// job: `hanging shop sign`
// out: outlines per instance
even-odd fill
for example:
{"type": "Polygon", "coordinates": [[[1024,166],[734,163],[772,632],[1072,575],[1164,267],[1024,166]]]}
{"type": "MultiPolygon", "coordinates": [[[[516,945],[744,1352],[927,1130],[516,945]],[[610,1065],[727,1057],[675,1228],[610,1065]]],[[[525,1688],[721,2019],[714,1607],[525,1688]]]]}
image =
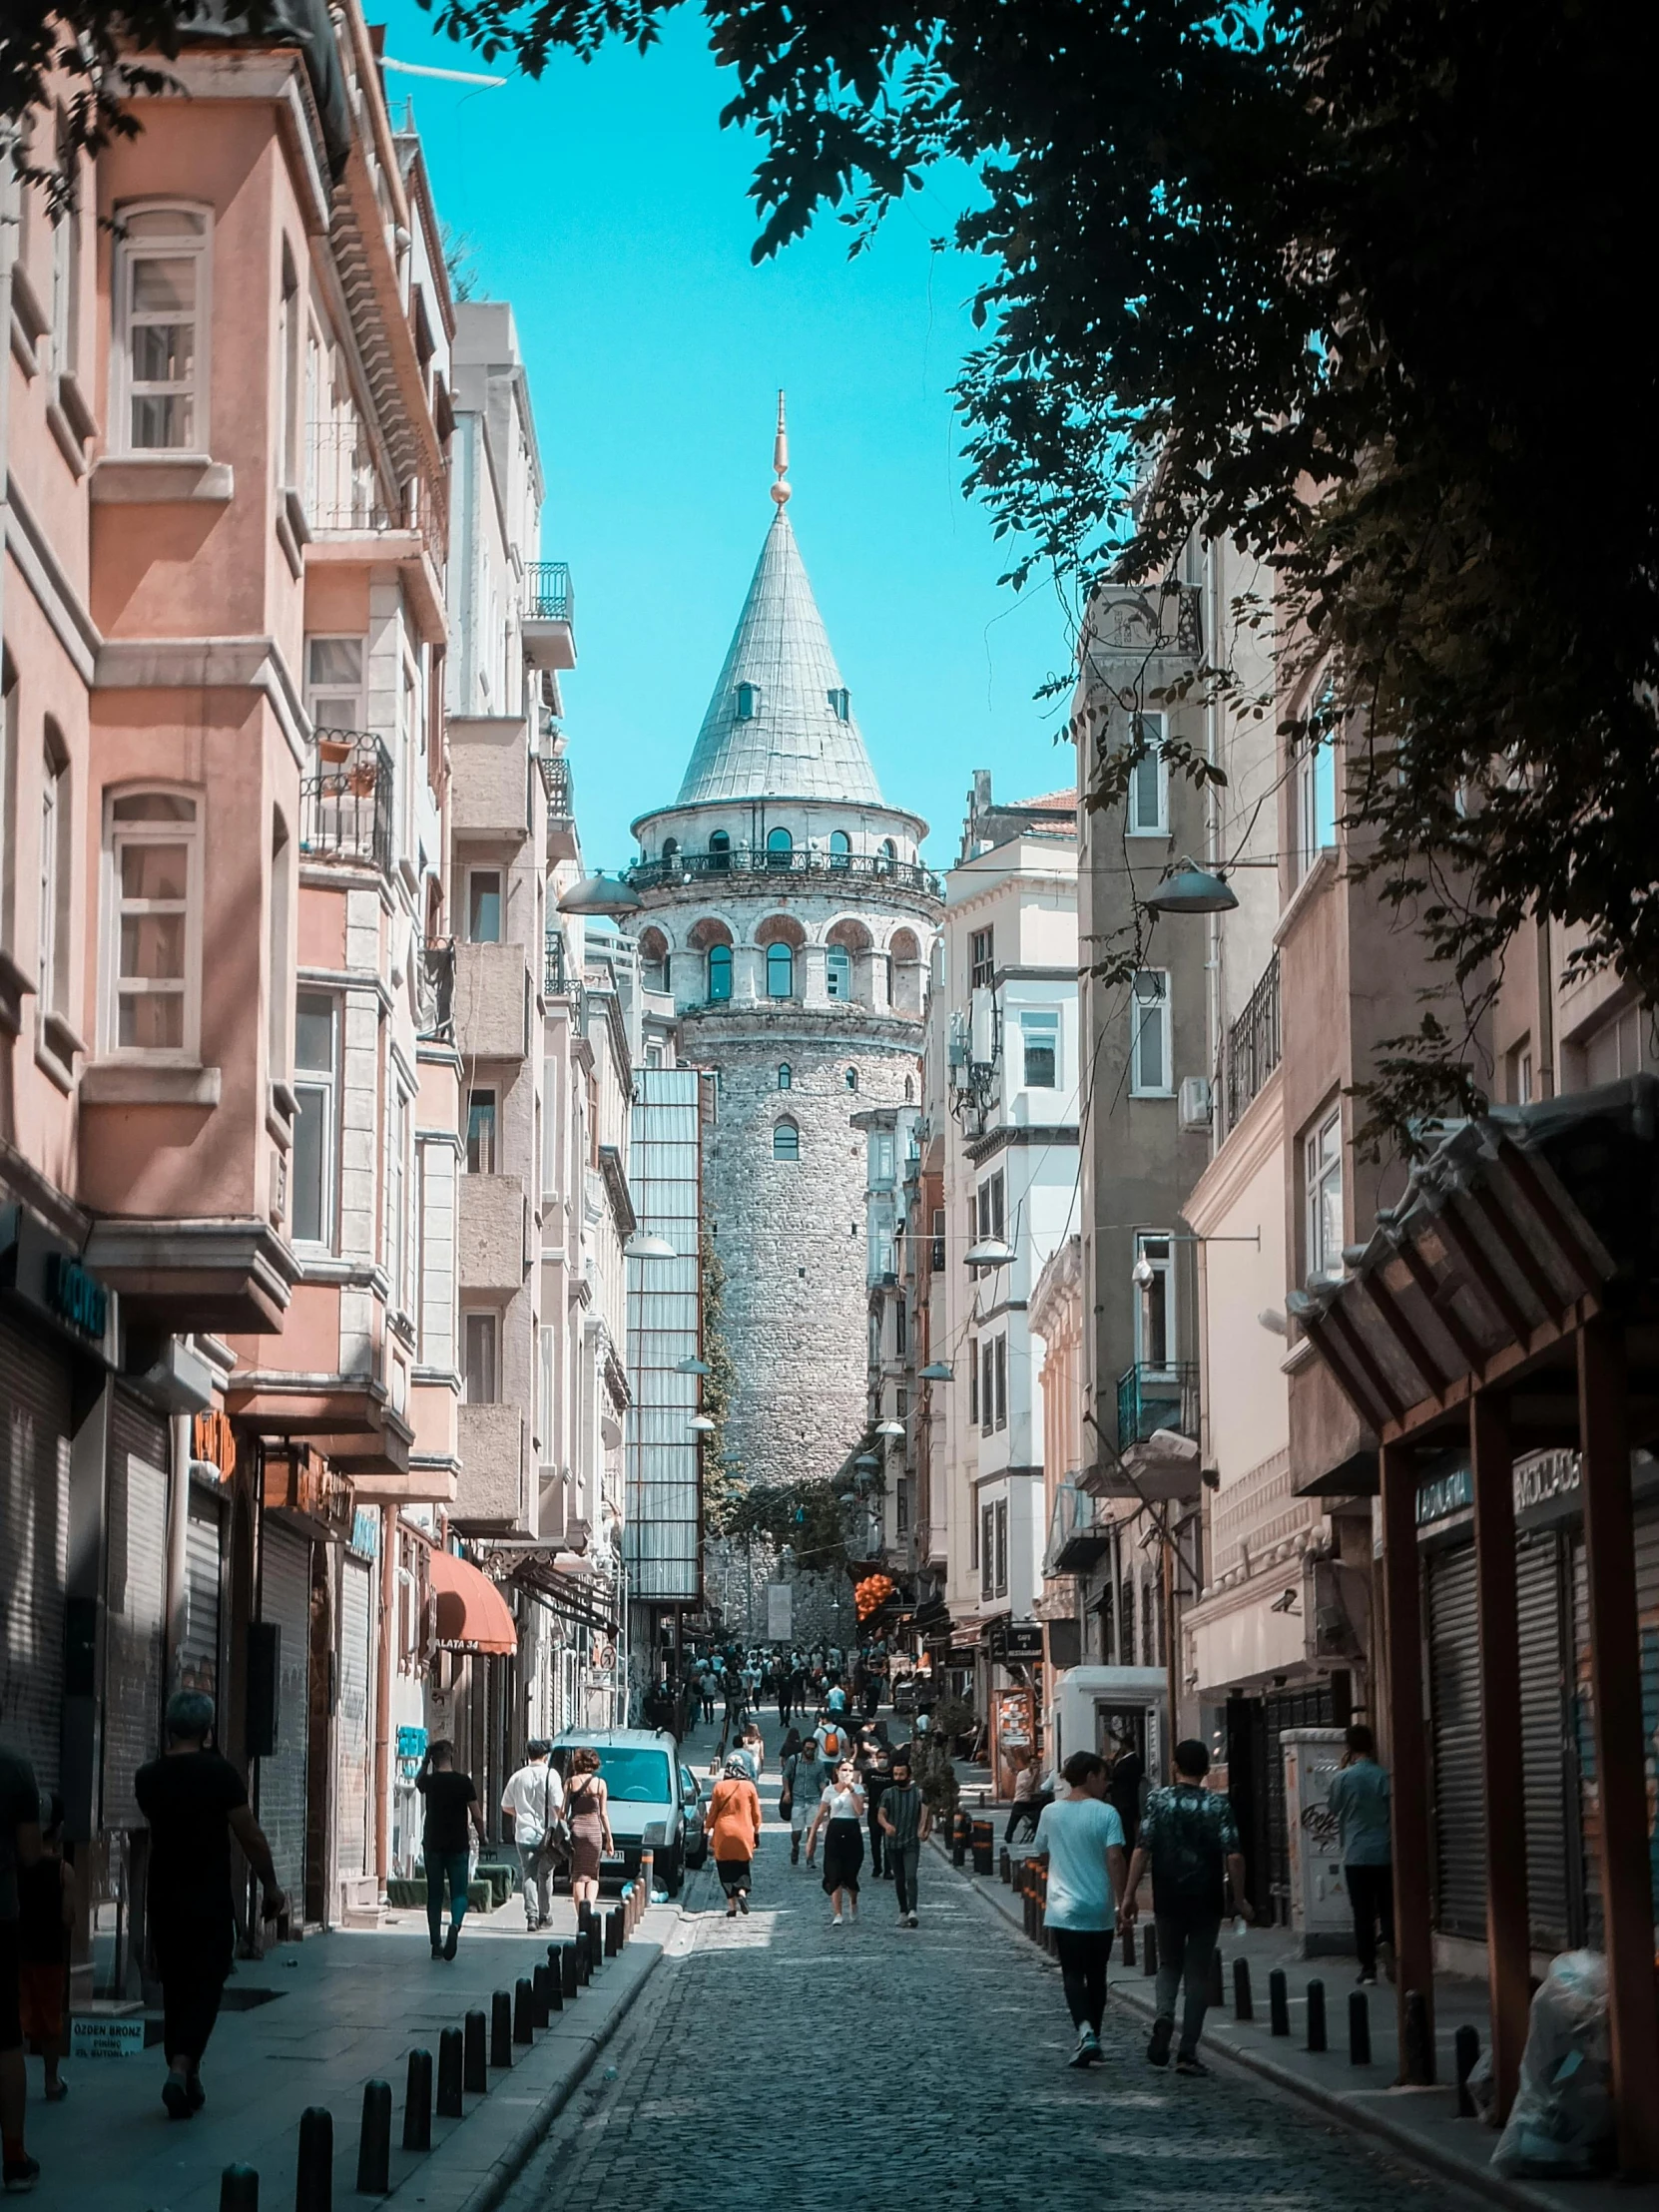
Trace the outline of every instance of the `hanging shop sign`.
{"type": "Polygon", "coordinates": [[[111,1367],[118,1364],[118,1299],[69,1246],[53,1235],[20,1201],[0,1207],[0,1291],[4,1291],[82,1349],[111,1367]]]}

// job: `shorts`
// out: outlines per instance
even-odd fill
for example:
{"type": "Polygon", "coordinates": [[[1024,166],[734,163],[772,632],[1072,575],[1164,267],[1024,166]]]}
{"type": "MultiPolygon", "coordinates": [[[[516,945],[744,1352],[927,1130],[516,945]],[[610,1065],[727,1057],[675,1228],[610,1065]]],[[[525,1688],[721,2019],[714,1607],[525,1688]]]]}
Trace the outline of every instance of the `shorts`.
{"type": "Polygon", "coordinates": [[[45,2045],[57,2045],[63,2026],[65,1973],[61,1963],[25,1963],[20,1967],[19,2011],[22,2034],[27,2040],[45,2045]]]}
{"type": "Polygon", "coordinates": [[[21,2049],[23,2038],[20,2010],[20,1934],[17,1922],[0,1920],[0,2053],[21,2049]]]}

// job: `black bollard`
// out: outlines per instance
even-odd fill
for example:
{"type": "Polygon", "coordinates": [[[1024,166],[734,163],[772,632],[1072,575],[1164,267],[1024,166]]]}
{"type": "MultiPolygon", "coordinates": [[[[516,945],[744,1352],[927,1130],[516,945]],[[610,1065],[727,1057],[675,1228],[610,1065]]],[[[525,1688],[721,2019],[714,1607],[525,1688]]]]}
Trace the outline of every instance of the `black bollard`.
{"type": "Polygon", "coordinates": [[[1289,2013],[1288,1979],[1284,1969],[1273,1968],[1269,1977],[1270,2013],[1270,2032],[1276,2036],[1289,2036],[1291,2031],[1289,2013]]]}
{"type": "Polygon", "coordinates": [[[1328,2049],[1325,1995],[1325,1986],[1322,1978],[1314,1977],[1308,1983],[1306,1993],[1308,2011],[1307,2048],[1309,2052],[1324,2052],[1328,2049]]]}
{"type": "Polygon", "coordinates": [[[551,2011],[550,1985],[553,1978],[548,1964],[544,1961],[535,1965],[532,1972],[532,2017],[535,2028],[540,2032],[550,2025],[551,2011]]]}
{"type": "Polygon", "coordinates": [[[513,2064],[511,1998],[506,1990],[496,1990],[492,1997],[490,2052],[490,2066],[498,2068],[508,2068],[513,2064]]]}
{"type": "Polygon", "coordinates": [[[562,1993],[567,2002],[574,2001],[578,1997],[580,1985],[577,1945],[568,1942],[550,1947],[550,1952],[557,1948],[562,1993]]]}
{"type": "Polygon", "coordinates": [[[1456,2117],[1471,2118],[1476,2116],[1475,2107],[1467,2086],[1469,2075],[1478,2058],[1480,2046],[1478,2031],[1473,2025],[1465,2023],[1457,2028],[1453,2039],[1456,2094],[1456,2117]]]}
{"type": "Polygon", "coordinates": [[[1007,1847],[1003,1845],[998,1853],[998,1871],[1000,1879],[1004,1885],[1010,1885],[1012,1876],[1011,1858],[1007,1847]]]}
{"type": "Polygon", "coordinates": [[[233,2164],[223,2170],[221,2183],[220,2212],[259,2212],[259,2176],[257,2170],[243,2164],[233,2164]]]}
{"type": "Polygon", "coordinates": [[[1428,2022],[1428,2008],[1423,1992],[1407,1989],[1403,2009],[1403,2041],[1400,2080],[1413,2085],[1431,2085],[1435,2078],[1435,2057],[1428,2022]]]}
{"type": "Polygon", "coordinates": [[[1236,1957],[1233,1966],[1234,1998],[1234,2014],[1236,2019],[1243,2021],[1254,2021],[1254,2013],[1250,1965],[1247,1957],[1236,1957]]]}
{"type": "Polygon", "coordinates": [[[440,2035],[437,2069],[436,2111],[437,2117],[458,2118],[463,2116],[464,2049],[462,2031],[456,2028],[444,2028],[440,2035]]]}
{"type": "Polygon", "coordinates": [[[300,2117],[295,2189],[295,2212],[331,2212],[333,2148],[331,2113],[325,2107],[306,2107],[300,2117]]]}
{"type": "Polygon", "coordinates": [[[1368,1997],[1364,1989],[1355,1989],[1349,1995],[1349,2022],[1350,2062],[1354,2065],[1369,2065],[1372,2061],[1372,2052],[1368,1997]]]}
{"type": "Polygon", "coordinates": [[[423,2049],[413,2049],[408,2056],[405,2108],[402,2135],[402,2149],[423,2154],[431,2149],[433,2067],[431,2053],[423,2049]]]}
{"type": "Polygon", "coordinates": [[[618,1912],[614,1909],[604,1914],[602,1922],[602,1947],[604,1958],[609,1959],[619,1956],[621,1947],[619,1918],[618,1912]]]}
{"type": "Polygon", "coordinates": [[[592,1975],[591,1949],[585,1931],[581,1931],[571,1947],[575,1953],[578,1987],[585,1987],[589,1985],[592,1975]]]}
{"type": "Polygon", "coordinates": [[[463,2087],[468,2094],[485,2094],[488,2087],[486,2051],[486,2017],[482,2010],[474,2009],[464,2015],[463,2087]]]}
{"type": "Polygon", "coordinates": [[[1158,1952],[1155,1924],[1148,1923],[1144,1929],[1142,1948],[1144,1972],[1148,1978],[1157,1974],[1158,1952]]]}
{"type": "Polygon", "coordinates": [[[950,1850],[951,1864],[956,1869],[963,1869],[967,1847],[968,1822],[965,1815],[958,1811],[953,1822],[950,1850]]]}
{"type": "Polygon", "coordinates": [[[1212,1950],[1210,1960],[1208,1994],[1210,2004],[1218,2007],[1225,2002],[1225,1971],[1224,1962],[1219,1946],[1212,1950]]]}
{"type": "Polygon", "coordinates": [[[356,2184],[357,2194],[387,2195],[390,2189],[390,2168],[392,2095],[389,2083],[371,2079],[364,2086],[356,2184]]]}
{"type": "Polygon", "coordinates": [[[527,2045],[534,2042],[534,1994],[532,1980],[521,1976],[515,1983],[513,2015],[513,2036],[516,2043],[527,2045]]]}
{"type": "Polygon", "coordinates": [[[548,2009],[550,2014],[563,2009],[564,2003],[560,1949],[559,1945],[551,1944],[547,1946],[548,1955],[544,1965],[538,1965],[536,1972],[539,1976],[544,1970],[547,1976],[548,1998],[548,2009]]]}
{"type": "Polygon", "coordinates": [[[1123,1931],[1121,1958],[1124,1965],[1131,1966],[1136,1964],[1135,1936],[1133,1924],[1129,1924],[1123,1931]]]}

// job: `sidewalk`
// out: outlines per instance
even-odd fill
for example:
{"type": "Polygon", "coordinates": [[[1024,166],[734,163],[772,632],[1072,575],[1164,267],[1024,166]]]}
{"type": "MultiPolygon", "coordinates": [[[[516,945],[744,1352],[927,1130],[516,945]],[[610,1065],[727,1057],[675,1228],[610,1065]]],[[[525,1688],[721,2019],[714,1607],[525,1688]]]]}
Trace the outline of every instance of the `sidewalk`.
{"type": "MultiPolygon", "coordinates": [[[[1486,1984],[1448,1975],[1434,1981],[1437,2087],[1426,2089],[1395,2088],[1397,2058],[1395,1990],[1383,1981],[1368,1991],[1373,2058],[1369,2067],[1354,2067],[1349,2058],[1349,1995],[1357,1985],[1352,1957],[1296,1957],[1296,1939],[1290,1930],[1250,1930],[1241,1940],[1228,1926],[1221,1941],[1227,2002],[1207,2015],[1204,2054],[1220,2054],[1330,2113],[1333,2118],[1372,2133],[1417,2163],[1495,2203],[1526,2212],[1612,2212],[1659,2206],[1659,2187],[1630,2187],[1612,2181],[1557,2183],[1512,2180],[1492,2173],[1489,2162],[1497,2135],[1478,2121],[1455,2118],[1451,2043],[1458,2025],[1472,2024],[1488,2047],[1486,1984]],[[1325,1982],[1329,2051],[1319,2055],[1306,2051],[1308,1982],[1317,1976],[1325,1982]],[[1278,1966],[1289,1983],[1291,2034],[1276,2038],[1270,2032],[1268,1976],[1278,1966]],[[1235,1958],[1250,1962],[1254,2021],[1233,2018],[1235,1958]]],[[[1134,1967],[1112,1961],[1111,2002],[1152,2021],[1152,1986],[1138,1952],[1134,1967]]],[[[977,1893],[984,1906],[1023,1930],[1022,1901],[998,1876],[976,1877],[965,1868],[956,1878],[977,1893]]],[[[999,1852],[1008,1809],[968,1807],[976,1817],[993,1819],[999,1852]]],[[[949,1849],[935,1836],[932,1846],[948,1868],[949,1849]]]]}
{"type": "Polygon", "coordinates": [[[165,2068],[159,2043],[133,2058],[67,2061],[70,2098],[55,2108],[41,2102],[39,2060],[29,2061],[28,2143],[44,2170],[33,2204],[54,2212],[217,2212],[223,2167],[239,2161],[259,2171],[261,2205],[277,2209],[293,2203],[299,2114],[308,2105],[325,2106],[333,2115],[335,2202],[354,2202],[363,2087],[377,2077],[392,2087],[392,2199],[433,2212],[482,2212],[495,2203],[638,1994],[678,1922],[674,1906],[650,1908],[620,1957],[607,1962],[530,2047],[516,2046],[511,2071],[490,2069],[488,2095],[466,2097],[463,2120],[433,2120],[431,2155],[405,2154],[400,2146],[408,2051],[424,2047],[437,2060],[440,2033],[475,2008],[489,2015],[491,1994],[546,1962],[546,1944],[575,1935],[570,1901],[557,1900],[553,1928],[531,1936],[516,1897],[494,1915],[468,1916],[454,1962],[431,1960],[424,1912],[388,1912],[379,1931],[337,1931],[274,1949],[261,1961],[240,1961],[226,1993],[235,2010],[223,2012],[203,2069],[209,2103],[189,2122],[170,2121],[159,2100],[165,2068]]]}

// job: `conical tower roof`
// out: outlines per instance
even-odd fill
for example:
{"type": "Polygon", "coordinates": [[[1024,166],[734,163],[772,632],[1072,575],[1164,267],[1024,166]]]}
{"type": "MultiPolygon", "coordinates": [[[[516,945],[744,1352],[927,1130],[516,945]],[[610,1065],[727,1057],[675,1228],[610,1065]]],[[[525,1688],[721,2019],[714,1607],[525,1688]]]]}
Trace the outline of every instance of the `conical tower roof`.
{"type": "Polygon", "coordinates": [[[790,494],[781,407],[774,496],[777,506],[726,661],[710,702],[676,804],[771,798],[817,799],[881,806],[881,795],[827,634],[786,509],[790,494]]]}

